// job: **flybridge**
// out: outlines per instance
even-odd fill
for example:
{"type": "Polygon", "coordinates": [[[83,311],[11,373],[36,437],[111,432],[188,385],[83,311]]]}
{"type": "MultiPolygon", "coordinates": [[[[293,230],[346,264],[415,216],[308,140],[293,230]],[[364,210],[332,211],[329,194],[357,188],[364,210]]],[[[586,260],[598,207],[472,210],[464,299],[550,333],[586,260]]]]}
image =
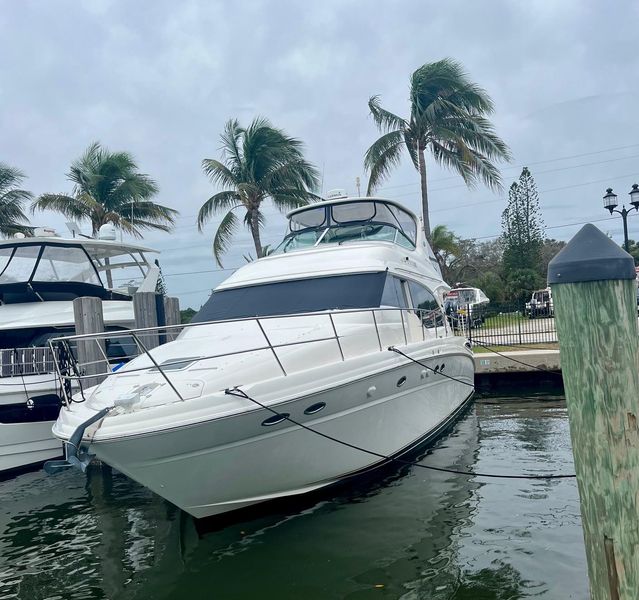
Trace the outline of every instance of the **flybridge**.
{"type": "Polygon", "coordinates": [[[274,253],[285,253],[322,244],[339,244],[367,240],[391,242],[413,251],[417,246],[417,220],[415,216],[400,205],[392,201],[372,198],[358,199],[343,198],[342,196],[292,211],[288,214],[289,220],[289,233],[274,253]]]}

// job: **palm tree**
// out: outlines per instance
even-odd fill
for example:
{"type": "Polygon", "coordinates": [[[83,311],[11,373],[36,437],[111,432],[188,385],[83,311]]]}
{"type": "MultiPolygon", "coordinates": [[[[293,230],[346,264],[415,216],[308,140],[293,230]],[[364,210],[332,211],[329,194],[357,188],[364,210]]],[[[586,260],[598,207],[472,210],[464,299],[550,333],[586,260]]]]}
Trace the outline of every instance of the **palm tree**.
{"type": "Polygon", "coordinates": [[[0,235],[9,236],[17,232],[28,233],[32,229],[20,221],[28,221],[27,217],[23,211],[23,203],[31,200],[33,196],[30,192],[19,188],[25,176],[20,170],[12,167],[4,163],[0,162],[0,235]]]}
{"type": "Polygon", "coordinates": [[[265,254],[261,243],[260,230],[265,220],[260,205],[269,198],[279,210],[284,211],[305,205],[320,198],[312,192],[318,187],[319,177],[317,169],[304,159],[302,142],[285,134],[282,130],[273,127],[267,119],[258,117],[246,128],[240,126],[238,120],[232,119],[226,123],[221,139],[222,160],[206,159],[202,161],[203,170],[213,183],[225,189],[216,193],[203,204],[198,213],[197,222],[200,232],[208,220],[216,213],[227,211],[214,235],[213,250],[217,264],[222,267],[221,258],[228,248],[240,221],[233,211],[239,208],[245,211],[243,222],[251,233],[258,259],[265,254]]]}
{"type": "Polygon", "coordinates": [[[433,228],[430,241],[433,252],[438,263],[444,280],[447,281],[450,274],[450,265],[460,253],[460,245],[458,237],[444,225],[438,225],[433,228]]]}
{"type": "Polygon", "coordinates": [[[74,185],[72,195],[56,194],[43,194],[34,201],[31,208],[33,212],[37,210],[52,210],[60,213],[71,219],[91,222],[93,236],[96,236],[101,226],[110,222],[118,229],[141,239],[143,230],[151,229],[165,231],[171,230],[178,211],[155,203],[151,200],[158,192],[158,186],[149,176],[138,172],[138,168],[132,156],[125,152],[111,152],[96,142],[90,145],[81,158],[73,162],[67,177],[74,185]]]}
{"type": "Polygon", "coordinates": [[[383,134],[365,153],[365,166],[370,173],[368,195],[389,175],[391,170],[399,164],[403,148],[407,150],[413,164],[420,174],[422,201],[423,225],[426,235],[430,240],[430,229],[425,151],[430,150],[436,162],[459,173],[470,188],[480,180],[493,189],[501,189],[501,177],[493,161],[511,159],[508,147],[496,134],[492,125],[486,117],[494,111],[493,104],[486,91],[470,81],[460,64],[447,58],[436,62],[423,65],[412,74],[410,86],[410,117],[405,119],[381,108],[379,95],[371,97],[368,104],[375,123],[383,134]]]}

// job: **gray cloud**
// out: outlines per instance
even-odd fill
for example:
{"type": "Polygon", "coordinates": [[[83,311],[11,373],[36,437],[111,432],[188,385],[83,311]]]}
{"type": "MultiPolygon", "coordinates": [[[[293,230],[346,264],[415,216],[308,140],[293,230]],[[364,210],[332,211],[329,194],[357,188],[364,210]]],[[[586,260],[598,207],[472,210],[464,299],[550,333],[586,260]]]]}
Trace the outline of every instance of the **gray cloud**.
{"type": "MultiPolygon", "coordinates": [[[[59,0],[55,2],[4,0],[0,21],[0,159],[25,170],[34,193],[70,190],[64,176],[70,163],[93,140],[134,153],[142,169],[157,179],[161,187],[159,201],[178,208],[182,214],[174,236],[150,234],[145,242],[160,248],[170,291],[181,295],[183,305],[198,305],[225,274],[176,275],[180,272],[215,269],[210,250],[213,222],[201,236],[193,224],[197,208],[214,191],[200,171],[201,158],[217,156],[219,131],[230,116],[246,122],[259,113],[306,142],[309,157],[324,171],[324,188],[343,187],[353,193],[355,176],[363,177],[362,155],[377,134],[365,108],[369,95],[380,93],[386,106],[405,115],[409,74],[419,65],[448,55],[458,59],[496,101],[496,128],[513,149],[515,162],[503,169],[505,184],[516,178],[522,165],[529,165],[538,182],[549,236],[568,239],[578,228],[558,225],[605,217],[600,198],[608,184],[622,197],[639,176],[639,141],[635,99],[639,58],[636,49],[637,4],[566,1],[425,2],[390,0],[386,2],[344,1],[246,1],[234,3],[189,0],[144,2],[59,0]]],[[[484,189],[467,190],[459,179],[429,163],[433,218],[465,236],[483,237],[498,234],[503,198],[484,189]]],[[[417,209],[419,188],[416,173],[405,163],[380,192],[417,209]]],[[[251,248],[248,236],[241,235],[224,265],[238,266],[251,248]]],[[[283,232],[285,221],[270,208],[266,242],[275,243],[283,232]]],[[[64,229],[62,217],[40,214],[33,221],[64,229]]],[[[621,222],[601,221],[600,227],[620,239],[621,222]]],[[[632,219],[630,232],[639,238],[639,221],[632,219]]]]}

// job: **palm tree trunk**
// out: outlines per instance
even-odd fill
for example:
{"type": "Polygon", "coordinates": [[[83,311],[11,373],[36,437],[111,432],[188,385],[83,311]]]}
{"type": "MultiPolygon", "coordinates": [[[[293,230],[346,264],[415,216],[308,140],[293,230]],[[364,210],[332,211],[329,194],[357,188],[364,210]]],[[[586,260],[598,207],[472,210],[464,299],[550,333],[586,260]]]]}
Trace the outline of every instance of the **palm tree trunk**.
{"type": "Polygon", "coordinates": [[[422,202],[422,209],[423,227],[426,237],[430,241],[431,233],[429,215],[428,195],[427,184],[426,166],[425,162],[424,149],[421,145],[418,148],[418,157],[421,188],[422,202]]]}
{"type": "Polygon", "coordinates": [[[250,229],[253,239],[256,251],[256,258],[261,258],[263,254],[263,251],[260,238],[259,223],[256,213],[252,212],[250,214],[250,229]]]}

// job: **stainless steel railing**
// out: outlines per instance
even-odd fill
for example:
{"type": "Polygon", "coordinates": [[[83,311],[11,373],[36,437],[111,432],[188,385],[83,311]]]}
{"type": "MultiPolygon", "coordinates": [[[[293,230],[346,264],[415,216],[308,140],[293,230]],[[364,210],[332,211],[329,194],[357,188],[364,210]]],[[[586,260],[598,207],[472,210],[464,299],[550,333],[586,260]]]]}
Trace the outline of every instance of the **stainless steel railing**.
{"type": "Polygon", "coordinates": [[[56,351],[50,347],[32,347],[22,348],[0,349],[0,378],[4,378],[46,374],[54,372],[55,368],[54,362],[56,351]]]}
{"type": "Polygon", "coordinates": [[[99,333],[70,336],[52,339],[49,343],[53,354],[56,372],[62,383],[64,399],[67,403],[71,402],[71,390],[82,389],[82,382],[96,377],[96,368],[103,368],[100,377],[105,378],[115,375],[122,365],[113,365],[113,357],[109,358],[104,350],[104,340],[126,339],[128,348],[134,347],[136,351],[122,357],[122,364],[142,355],[146,355],[151,363],[140,367],[126,367],[126,373],[157,371],[180,399],[184,399],[167,373],[187,362],[203,361],[260,351],[270,351],[283,376],[288,375],[281,353],[282,349],[314,343],[335,341],[341,362],[347,360],[347,353],[344,344],[349,335],[339,331],[345,325],[351,328],[368,324],[375,333],[374,337],[378,351],[386,350],[384,341],[389,337],[384,329],[390,327],[397,336],[386,345],[405,345],[433,340],[453,335],[449,325],[440,309],[429,310],[393,308],[368,308],[243,318],[99,333]],[[159,363],[153,355],[155,349],[147,347],[143,338],[157,339],[158,335],[164,335],[168,339],[175,339],[177,334],[202,327],[226,325],[230,323],[254,323],[264,340],[262,344],[204,356],[182,357],[159,363]],[[275,320],[291,321],[304,318],[327,318],[327,335],[310,339],[299,339],[291,341],[272,342],[273,332],[269,335],[266,325],[275,320]],[[78,342],[98,344],[101,359],[83,362],[77,354],[78,342]],[[371,315],[370,323],[358,323],[352,320],[340,326],[339,320],[344,316],[371,315]],[[392,316],[398,313],[400,318],[393,321],[392,316]],[[68,385],[74,381],[77,385],[68,385]]]}

